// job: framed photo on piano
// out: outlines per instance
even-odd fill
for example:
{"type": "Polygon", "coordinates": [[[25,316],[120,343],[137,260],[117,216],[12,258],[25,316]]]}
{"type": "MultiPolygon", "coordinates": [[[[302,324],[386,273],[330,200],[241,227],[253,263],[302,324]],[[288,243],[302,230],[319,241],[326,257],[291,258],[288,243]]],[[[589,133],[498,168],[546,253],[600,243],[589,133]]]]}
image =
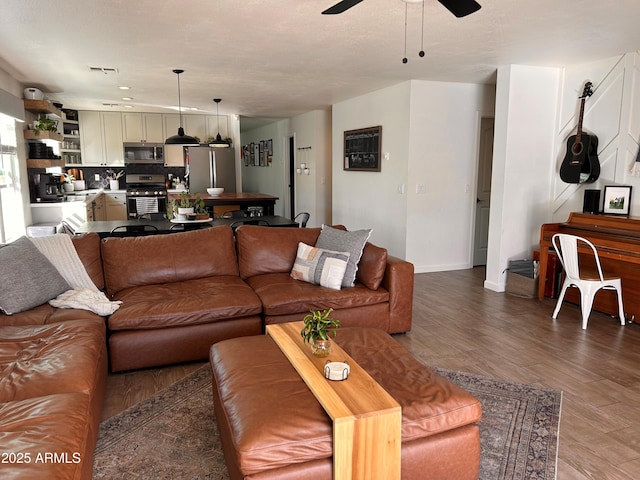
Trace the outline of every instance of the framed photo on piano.
{"type": "Polygon", "coordinates": [[[604,214],[623,215],[628,216],[630,209],[630,201],[632,186],[604,186],[604,195],[603,212],[604,214]]]}

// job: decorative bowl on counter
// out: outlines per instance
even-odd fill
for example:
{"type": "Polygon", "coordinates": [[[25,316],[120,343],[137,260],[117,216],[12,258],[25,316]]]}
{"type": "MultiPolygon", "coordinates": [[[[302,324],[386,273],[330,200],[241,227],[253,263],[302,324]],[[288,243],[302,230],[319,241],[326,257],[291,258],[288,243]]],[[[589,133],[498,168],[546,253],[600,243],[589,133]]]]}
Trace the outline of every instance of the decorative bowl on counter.
{"type": "Polygon", "coordinates": [[[222,187],[219,187],[215,188],[207,188],[207,193],[211,196],[217,196],[224,192],[224,188],[222,187]]]}

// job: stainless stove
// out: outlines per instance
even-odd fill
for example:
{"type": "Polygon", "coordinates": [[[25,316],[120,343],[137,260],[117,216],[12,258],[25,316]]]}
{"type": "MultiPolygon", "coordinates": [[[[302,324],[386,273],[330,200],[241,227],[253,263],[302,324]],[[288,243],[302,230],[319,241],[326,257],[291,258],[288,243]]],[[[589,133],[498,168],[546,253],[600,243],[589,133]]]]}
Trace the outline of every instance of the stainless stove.
{"type": "Polygon", "coordinates": [[[128,215],[131,218],[139,218],[144,215],[147,216],[157,216],[166,213],[167,207],[167,192],[164,175],[158,174],[131,174],[127,173],[125,177],[128,215]]]}

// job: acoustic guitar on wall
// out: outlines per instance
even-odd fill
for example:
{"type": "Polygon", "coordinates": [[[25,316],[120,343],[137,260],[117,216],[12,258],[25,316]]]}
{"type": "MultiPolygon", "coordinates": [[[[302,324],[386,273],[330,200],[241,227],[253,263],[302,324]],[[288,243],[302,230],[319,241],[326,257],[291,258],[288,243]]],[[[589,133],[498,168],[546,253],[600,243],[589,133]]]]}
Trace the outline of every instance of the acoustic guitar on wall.
{"type": "Polygon", "coordinates": [[[577,131],[575,135],[570,136],[567,140],[567,150],[564,159],[560,168],[560,178],[566,183],[578,184],[585,183],[591,183],[597,180],[600,174],[600,164],[597,155],[598,140],[596,136],[583,132],[582,127],[584,112],[585,99],[593,94],[592,86],[592,82],[585,83],[583,92],[580,97],[580,110],[577,131]]]}

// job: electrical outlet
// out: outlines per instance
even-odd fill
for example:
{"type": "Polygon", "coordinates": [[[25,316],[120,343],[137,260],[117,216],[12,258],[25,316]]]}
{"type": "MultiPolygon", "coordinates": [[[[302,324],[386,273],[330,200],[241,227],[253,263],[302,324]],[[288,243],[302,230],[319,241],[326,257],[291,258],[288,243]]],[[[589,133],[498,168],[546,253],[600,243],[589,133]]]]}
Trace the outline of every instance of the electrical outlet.
{"type": "Polygon", "coordinates": [[[416,194],[425,194],[426,192],[426,185],[424,184],[416,184],[416,194]]]}
{"type": "Polygon", "coordinates": [[[94,180],[96,181],[100,181],[100,176],[99,174],[95,174],[94,176],[94,180]]]}
{"type": "Polygon", "coordinates": [[[400,194],[404,194],[405,192],[405,185],[403,184],[398,184],[397,187],[397,193],[400,194]]]}

